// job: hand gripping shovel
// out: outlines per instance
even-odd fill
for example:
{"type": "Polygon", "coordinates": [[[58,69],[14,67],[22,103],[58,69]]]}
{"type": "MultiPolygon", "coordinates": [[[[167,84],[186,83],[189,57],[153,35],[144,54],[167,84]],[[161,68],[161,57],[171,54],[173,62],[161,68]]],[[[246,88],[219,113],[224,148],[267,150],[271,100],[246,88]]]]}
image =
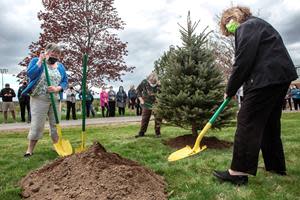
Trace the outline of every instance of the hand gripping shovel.
{"type": "MultiPolygon", "coordinates": [[[[54,98],[54,94],[52,93],[50,93],[51,102],[53,109],[55,117],[57,133],[59,138],[57,143],[54,144],[54,147],[59,156],[64,156],[71,155],[73,151],[72,147],[69,141],[64,139],[62,139],[62,129],[59,123],[58,115],[54,98]]],[[[43,65],[45,72],[47,83],[48,86],[51,86],[51,83],[47,66],[45,60],[43,60],[43,65]]]]}
{"type": "Polygon", "coordinates": [[[86,87],[87,69],[87,60],[88,58],[86,53],[83,57],[83,70],[82,87],[82,128],[81,139],[81,143],[80,147],[76,148],[75,151],[77,153],[84,151],[86,148],[85,144],[86,142],[85,122],[86,116],[86,87]]]}
{"type": "Polygon", "coordinates": [[[168,161],[174,161],[182,159],[196,154],[202,151],[208,147],[204,146],[200,147],[200,143],[203,137],[210,128],[215,121],[218,116],[224,109],[226,107],[230,100],[230,98],[226,98],[228,99],[224,100],[220,107],[218,109],[210,119],[209,121],[202,130],[198,136],[195,143],[193,148],[187,145],[187,146],[181,149],[174,152],[168,157],[168,161]]]}

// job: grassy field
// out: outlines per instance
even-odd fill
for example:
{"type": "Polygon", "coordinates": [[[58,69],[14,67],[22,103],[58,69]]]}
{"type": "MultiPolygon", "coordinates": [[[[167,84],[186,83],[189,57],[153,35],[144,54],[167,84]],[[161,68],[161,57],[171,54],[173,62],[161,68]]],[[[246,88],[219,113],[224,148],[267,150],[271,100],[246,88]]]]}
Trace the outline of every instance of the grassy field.
{"type": "MultiPolygon", "coordinates": [[[[268,200],[266,199],[279,200],[289,200],[300,199],[300,162],[299,158],[300,148],[300,113],[284,113],[282,120],[282,137],[285,149],[288,175],[284,177],[275,175],[264,171],[263,166],[263,162],[260,155],[259,169],[256,177],[250,177],[248,186],[237,187],[227,183],[219,183],[212,175],[213,169],[226,169],[230,164],[232,153],[232,149],[224,150],[215,150],[209,149],[193,157],[171,163],[167,162],[167,156],[175,150],[161,144],[163,140],[188,133],[182,129],[171,127],[162,127],[162,138],[154,138],[153,123],[149,128],[148,137],[137,139],[133,137],[138,131],[138,125],[107,126],[95,127],[88,127],[88,142],[90,146],[94,140],[99,141],[108,151],[117,153],[127,158],[138,161],[141,164],[150,168],[160,175],[164,176],[168,184],[169,200],[206,200],[251,199],[268,200]]],[[[51,143],[47,133],[42,140],[38,143],[34,156],[29,159],[24,159],[23,154],[26,148],[27,143],[26,138],[27,133],[0,133],[0,200],[12,200],[19,199],[20,188],[18,186],[18,181],[30,171],[35,169],[48,162],[50,162],[57,157],[56,153],[51,150],[51,143]]],[[[208,136],[215,136],[232,142],[235,128],[233,127],[228,127],[221,130],[210,131],[208,136]]],[[[69,129],[63,128],[64,136],[69,139],[74,146],[78,146],[81,131],[78,129],[69,129]]]]}

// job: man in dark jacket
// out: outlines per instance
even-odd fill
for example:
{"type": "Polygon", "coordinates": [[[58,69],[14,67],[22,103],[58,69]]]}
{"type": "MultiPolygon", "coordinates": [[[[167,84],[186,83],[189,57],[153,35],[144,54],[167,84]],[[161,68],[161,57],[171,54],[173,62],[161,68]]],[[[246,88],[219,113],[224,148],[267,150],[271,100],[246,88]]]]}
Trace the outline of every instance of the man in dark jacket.
{"type": "Polygon", "coordinates": [[[25,119],[25,109],[27,109],[28,117],[28,121],[26,122],[30,123],[31,119],[30,112],[30,96],[28,94],[24,94],[22,95],[23,90],[27,87],[27,81],[25,80],[19,88],[18,91],[18,98],[20,107],[21,117],[22,122],[23,122],[27,121],[25,119]]]}
{"type": "MultiPolygon", "coordinates": [[[[136,138],[144,136],[147,130],[150,119],[152,112],[153,106],[156,100],[156,95],[159,90],[158,79],[157,81],[157,76],[153,71],[148,77],[148,78],[142,81],[137,88],[137,96],[140,102],[142,109],[142,116],[141,127],[139,133],[135,136],[136,138]]],[[[162,120],[155,115],[155,113],[154,112],[155,130],[156,137],[160,137],[161,135],[160,130],[161,122],[162,120]]]]}
{"type": "Polygon", "coordinates": [[[12,89],[8,83],[6,83],[5,86],[6,87],[2,89],[0,93],[0,97],[2,97],[2,109],[4,117],[4,123],[7,123],[7,114],[8,110],[11,111],[14,121],[16,121],[15,112],[14,108],[13,97],[15,97],[16,96],[14,90],[12,89]]]}
{"type": "Polygon", "coordinates": [[[252,15],[249,8],[237,6],[230,8],[223,12],[220,23],[223,34],[227,36],[231,35],[235,35],[235,60],[232,73],[227,85],[225,97],[231,97],[235,95],[238,89],[243,85],[244,93],[243,103],[238,114],[237,123],[237,129],[235,135],[232,163],[230,169],[225,171],[214,171],[214,176],[223,181],[230,182],[234,184],[246,184],[248,181],[248,175],[256,175],[259,155],[261,149],[266,170],[281,175],[286,175],[286,169],[283,147],[281,139],[280,121],[283,101],[291,81],[297,79],[297,74],[295,68],[287,50],[278,32],[269,24],[265,21],[252,15]]]}

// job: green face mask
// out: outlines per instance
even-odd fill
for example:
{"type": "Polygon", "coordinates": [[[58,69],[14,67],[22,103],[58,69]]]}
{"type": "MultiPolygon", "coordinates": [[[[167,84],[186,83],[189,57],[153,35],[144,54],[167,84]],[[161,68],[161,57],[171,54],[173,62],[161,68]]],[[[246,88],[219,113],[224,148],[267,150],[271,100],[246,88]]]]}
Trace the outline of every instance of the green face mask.
{"type": "Polygon", "coordinates": [[[235,33],[238,27],[239,27],[239,23],[236,22],[232,20],[227,24],[226,23],[226,27],[228,31],[228,32],[233,33],[235,33]]]}

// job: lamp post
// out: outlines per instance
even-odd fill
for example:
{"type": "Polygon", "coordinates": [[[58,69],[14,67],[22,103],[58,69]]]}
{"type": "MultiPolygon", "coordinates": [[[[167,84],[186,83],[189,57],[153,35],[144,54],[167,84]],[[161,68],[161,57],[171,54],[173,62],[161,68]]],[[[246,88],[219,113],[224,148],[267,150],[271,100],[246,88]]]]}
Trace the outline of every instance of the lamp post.
{"type": "Polygon", "coordinates": [[[2,88],[4,88],[4,85],[3,74],[6,74],[8,71],[8,69],[2,68],[1,67],[0,72],[2,75],[2,88]]]}

